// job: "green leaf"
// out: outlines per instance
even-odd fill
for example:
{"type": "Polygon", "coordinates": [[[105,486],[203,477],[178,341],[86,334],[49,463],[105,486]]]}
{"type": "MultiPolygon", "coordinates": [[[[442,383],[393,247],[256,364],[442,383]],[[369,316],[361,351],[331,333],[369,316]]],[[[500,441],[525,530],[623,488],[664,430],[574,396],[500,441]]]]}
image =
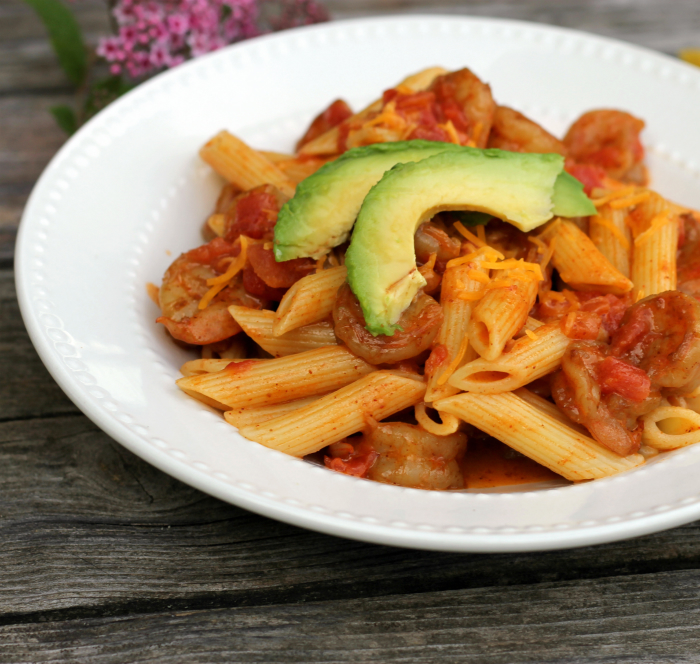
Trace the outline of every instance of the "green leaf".
{"type": "Polygon", "coordinates": [[[54,117],[57,123],[64,132],[70,136],[77,130],[77,122],[75,114],[72,108],[66,105],[57,105],[59,106],[54,106],[49,109],[51,113],[54,117]]]}
{"type": "Polygon", "coordinates": [[[54,49],[61,65],[70,80],[76,85],[82,84],[87,74],[87,55],[80,28],[70,10],[59,0],[24,0],[37,12],[47,29],[54,49]]]}
{"type": "Polygon", "coordinates": [[[486,213],[475,211],[453,211],[451,214],[455,216],[465,227],[470,227],[487,224],[493,217],[492,215],[486,213]]]}
{"type": "Polygon", "coordinates": [[[120,96],[131,90],[134,86],[128,84],[121,76],[111,76],[97,81],[91,84],[86,97],[83,116],[85,121],[94,115],[103,108],[120,96]]]}

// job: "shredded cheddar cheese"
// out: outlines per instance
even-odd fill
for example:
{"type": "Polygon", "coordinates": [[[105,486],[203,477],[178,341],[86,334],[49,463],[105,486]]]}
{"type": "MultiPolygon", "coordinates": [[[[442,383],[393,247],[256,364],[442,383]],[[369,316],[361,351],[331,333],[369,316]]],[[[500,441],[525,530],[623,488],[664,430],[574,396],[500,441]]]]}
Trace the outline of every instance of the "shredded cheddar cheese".
{"type": "Polygon", "coordinates": [[[610,208],[617,210],[635,206],[648,200],[651,196],[651,192],[647,191],[627,197],[614,200],[610,202],[610,208]]]}
{"type": "Polygon", "coordinates": [[[528,236],[528,241],[536,245],[538,254],[544,254],[548,248],[548,245],[539,238],[535,236],[528,236]]]}
{"type": "Polygon", "coordinates": [[[486,262],[482,263],[482,267],[489,269],[502,270],[519,270],[528,273],[534,274],[537,280],[541,282],[544,278],[540,265],[536,263],[527,262],[522,259],[517,260],[512,258],[497,262],[486,262]]]}
{"type": "Polygon", "coordinates": [[[563,292],[564,297],[575,310],[580,309],[580,303],[576,297],[573,292],[565,289],[563,292]]]}
{"type": "Polygon", "coordinates": [[[634,240],[635,246],[638,246],[646,242],[659,230],[674,219],[671,213],[668,210],[655,216],[652,220],[649,227],[643,232],[638,235],[634,240]]]}
{"type": "Polygon", "coordinates": [[[218,293],[226,287],[230,282],[245,266],[247,259],[247,253],[248,237],[240,235],[240,253],[231,263],[225,273],[213,278],[207,279],[207,284],[210,288],[200,301],[198,305],[198,310],[204,310],[218,293]]]}
{"type": "Polygon", "coordinates": [[[566,315],[562,321],[561,326],[562,331],[565,336],[569,337],[572,332],[575,325],[577,316],[575,312],[571,312],[566,315]]]}
{"type": "Polygon", "coordinates": [[[483,247],[487,246],[485,241],[483,241],[465,228],[462,223],[458,221],[454,223],[454,227],[461,235],[474,244],[478,247],[483,247]]]}
{"type": "Polygon", "coordinates": [[[322,271],[327,258],[327,255],[325,255],[316,261],[315,272],[318,273],[322,271]]]}
{"type": "Polygon", "coordinates": [[[477,236],[480,240],[486,244],[486,240],[485,231],[484,225],[478,225],[476,231],[477,229],[477,236]]]}
{"type": "Polygon", "coordinates": [[[464,357],[469,344],[468,336],[465,334],[462,338],[458,352],[448,366],[436,381],[438,386],[444,385],[457,368],[464,357]]]}
{"type": "Polygon", "coordinates": [[[486,273],[478,271],[479,270],[470,269],[467,274],[469,278],[480,283],[488,283],[490,280],[489,276],[486,273]]]}
{"type": "Polygon", "coordinates": [[[598,215],[590,217],[590,222],[597,224],[609,230],[612,235],[616,237],[622,247],[626,250],[630,250],[630,245],[629,241],[618,227],[610,220],[598,215]]]}
{"type": "Polygon", "coordinates": [[[406,119],[399,115],[395,110],[396,104],[395,99],[386,104],[380,113],[375,117],[370,119],[364,123],[364,127],[368,127],[375,126],[380,124],[400,131],[406,128],[407,123],[406,119]]]}
{"type": "Polygon", "coordinates": [[[564,294],[561,293],[557,291],[553,291],[551,290],[547,292],[546,297],[547,297],[556,301],[562,302],[567,300],[567,299],[564,294]]]}
{"type": "Polygon", "coordinates": [[[475,147],[477,142],[478,142],[483,130],[483,122],[476,122],[474,128],[472,135],[472,140],[469,142],[473,142],[475,147]]]}
{"type": "Polygon", "coordinates": [[[605,205],[614,200],[627,197],[635,193],[636,188],[633,186],[629,186],[611,192],[599,198],[592,198],[591,200],[597,208],[605,205]]]}
{"type": "Polygon", "coordinates": [[[539,338],[535,332],[528,329],[527,330],[526,328],[525,333],[532,341],[536,340],[539,338]]]}
{"type": "Polygon", "coordinates": [[[464,256],[450,260],[446,265],[447,270],[475,260],[478,257],[483,256],[490,260],[504,259],[504,255],[491,247],[487,245],[475,251],[464,256]]]}
{"type": "Polygon", "coordinates": [[[447,122],[438,125],[439,128],[443,129],[448,136],[450,140],[450,142],[460,146],[460,140],[456,129],[453,124],[451,120],[447,120],[447,122]]]}
{"type": "Polygon", "coordinates": [[[501,288],[507,288],[516,284],[512,279],[493,279],[490,283],[485,286],[485,290],[489,290],[501,288]]]}

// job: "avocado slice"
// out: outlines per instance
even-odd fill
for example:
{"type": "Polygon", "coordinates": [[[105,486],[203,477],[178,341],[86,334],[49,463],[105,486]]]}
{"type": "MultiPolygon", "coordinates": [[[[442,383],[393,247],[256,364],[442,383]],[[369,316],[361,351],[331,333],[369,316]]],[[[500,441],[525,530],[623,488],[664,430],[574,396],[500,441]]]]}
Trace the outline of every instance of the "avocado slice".
{"type": "Polygon", "coordinates": [[[372,186],[378,182],[386,172],[398,163],[415,162],[443,152],[469,150],[461,146],[448,143],[419,140],[375,144],[349,150],[336,160],[325,165],[298,185],[294,197],[284,205],[280,212],[275,226],[274,253],[278,262],[301,257],[320,258],[332,248],[344,242],[349,235],[365,196],[372,186]]]}
{"type": "Polygon", "coordinates": [[[527,232],[551,219],[553,215],[582,216],[595,214],[595,207],[585,195],[579,182],[563,171],[564,161],[562,155],[505,152],[497,149],[481,150],[462,148],[433,156],[414,163],[396,164],[366,195],[358,216],[346,258],[349,284],[361,304],[368,330],[373,334],[392,335],[398,328],[397,321],[416,293],[425,283],[415,264],[414,235],[419,225],[439,212],[447,210],[475,210],[501,218],[527,232]]]}

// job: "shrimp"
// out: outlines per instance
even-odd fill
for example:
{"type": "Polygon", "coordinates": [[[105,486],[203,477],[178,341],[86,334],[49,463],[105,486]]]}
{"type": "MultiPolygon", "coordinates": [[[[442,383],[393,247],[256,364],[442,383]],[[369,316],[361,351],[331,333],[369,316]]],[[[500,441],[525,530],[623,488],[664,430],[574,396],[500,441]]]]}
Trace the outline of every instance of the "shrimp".
{"type": "Polygon", "coordinates": [[[346,283],[339,289],[333,313],[336,336],[347,345],[351,352],[372,364],[394,364],[418,356],[429,348],[438,332],[443,319],[442,308],[433,298],[420,291],[407,309],[403,312],[398,322],[402,329],[395,332],[393,336],[382,335],[374,336],[366,330],[364,317],[357,298],[346,283]]]}
{"type": "Polygon", "coordinates": [[[428,263],[432,254],[436,254],[435,271],[440,274],[444,273],[448,261],[459,256],[461,248],[460,240],[449,236],[444,227],[436,217],[430,222],[423,223],[415,233],[414,242],[416,258],[421,263],[428,263]]]}
{"type": "Polygon", "coordinates": [[[575,163],[602,168],[609,177],[620,181],[643,185],[647,183],[648,177],[644,162],[644,150],[639,136],[646,123],[624,111],[603,109],[591,111],[584,114],[570,126],[563,142],[568,151],[568,155],[575,163]]]}
{"type": "Polygon", "coordinates": [[[163,324],[174,338],[189,344],[202,345],[214,343],[231,337],[242,330],[228,312],[228,306],[232,304],[242,305],[261,310],[267,303],[246,293],[241,283],[236,280],[217,294],[206,308],[199,310],[199,302],[210,288],[206,280],[225,272],[230,260],[240,253],[240,243],[233,244],[221,238],[216,238],[210,242],[183,254],[175,260],[165,273],[158,297],[162,313],[156,322],[163,324]]]}
{"type": "Polygon", "coordinates": [[[618,329],[613,333],[610,345],[600,342],[578,341],[571,344],[563,358],[561,369],[552,379],[552,394],[558,406],[574,421],[586,426],[597,441],[623,456],[639,450],[642,428],[637,420],[659,405],[662,399],[691,392],[700,384],[700,302],[678,291],[668,291],[642,300],[627,310],[618,329]]]}
{"type": "Polygon", "coordinates": [[[613,336],[611,344],[611,355],[634,365],[645,371],[654,385],[661,389],[664,396],[679,395],[691,392],[700,386],[700,301],[678,291],[669,291],[645,298],[628,309],[619,328],[613,336]]]}
{"type": "Polygon", "coordinates": [[[679,249],[677,261],[677,272],[678,290],[699,299],[700,295],[700,213],[686,213],[681,216],[681,236],[679,240],[679,249]]]}
{"type": "Polygon", "coordinates": [[[459,70],[437,78],[430,88],[435,93],[442,110],[442,114],[446,122],[451,121],[456,130],[465,132],[467,140],[461,144],[469,144],[479,148],[486,147],[496,109],[496,105],[489,85],[483,82],[472,72],[466,68],[459,70]]]}
{"type": "Polygon", "coordinates": [[[272,241],[278,213],[288,198],[273,185],[265,184],[239,194],[229,201],[230,196],[224,197],[225,187],[216,206],[227,205],[223,211],[225,217],[223,237],[230,242],[234,242],[241,234],[253,239],[272,241]]]}
{"type": "Polygon", "coordinates": [[[467,436],[463,433],[457,433],[446,436],[438,436],[427,432],[418,426],[399,422],[379,424],[364,436],[367,442],[379,455],[367,472],[367,477],[372,480],[408,487],[431,490],[458,489],[464,487],[464,479],[459,464],[465,453],[467,444],[467,436]]]}
{"type": "Polygon", "coordinates": [[[415,92],[400,87],[385,91],[382,100],[382,108],[357,124],[349,123],[341,126],[340,150],[375,143],[417,139],[458,143],[482,148],[486,146],[496,106],[489,87],[467,68],[435,78],[429,89],[415,92]]]}
{"type": "Polygon", "coordinates": [[[508,151],[530,153],[557,153],[566,156],[566,148],[564,144],[536,123],[517,111],[504,106],[498,106],[495,111],[492,128],[488,138],[487,148],[496,148],[508,151]]]}
{"type": "Polygon", "coordinates": [[[607,359],[605,344],[591,341],[576,341],[571,343],[562,360],[561,370],[552,378],[552,395],[557,405],[571,420],[585,426],[596,441],[622,456],[626,456],[640,450],[642,429],[638,424],[638,418],[654,409],[662,400],[658,392],[651,393],[648,378],[643,371],[622,362],[629,371],[617,369],[618,385],[612,385],[621,391],[626,384],[631,388],[622,395],[613,392],[605,395],[600,384],[599,369],[607,359]]]}

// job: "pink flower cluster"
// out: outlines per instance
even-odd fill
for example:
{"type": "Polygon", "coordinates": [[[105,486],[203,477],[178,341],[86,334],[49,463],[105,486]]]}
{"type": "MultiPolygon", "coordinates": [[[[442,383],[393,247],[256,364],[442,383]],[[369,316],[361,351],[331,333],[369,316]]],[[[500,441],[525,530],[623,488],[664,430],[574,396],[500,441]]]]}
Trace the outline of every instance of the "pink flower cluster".
{"type": "Polygon", "coordinates": [[[109,62],[111,72],[116,75],[124,73],[133,78],[139,78],[179,64],[189,58],[213,51],[231,43],[270,31],[328,20],[325,10],[313,0],[118,0],[112,9],[117,35],[100,39],[96,53],[109,62]]]}

